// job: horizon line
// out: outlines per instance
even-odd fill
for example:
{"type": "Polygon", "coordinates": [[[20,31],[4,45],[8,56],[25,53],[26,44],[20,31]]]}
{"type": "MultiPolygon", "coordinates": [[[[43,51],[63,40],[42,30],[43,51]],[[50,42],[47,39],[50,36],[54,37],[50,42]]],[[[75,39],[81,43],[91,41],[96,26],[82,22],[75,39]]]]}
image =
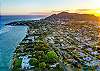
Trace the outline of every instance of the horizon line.
{"type": "MultiPolygon", "coordinates": [[[[29,16],[32,16],[32,15],[37,15],[37,16],[48,16],[53,14],[57,14],[62,12],[67,12],[67,13],[76,13],[76,14],[88,14],[88,15],[93,15],[96,16],[95,14],[92,14],[90,13],[90,14],[89,13],[68,12],[68,11],[55,11],[55,13],[50,13],[49,11],[47,15],[47,12],[36,12],[35,13],[34,12],[30,14],[0,14],[0,16],[9,16],[10,15],[10,16],[18,16],[18,15],[23,15],[23,16],[26,15],[27,16],[29,15],[29,16]],[[37,14],[36,13],[37,13],[37,14]]],[[[97,16],[97,17],[99,17],[97,16]]]]}

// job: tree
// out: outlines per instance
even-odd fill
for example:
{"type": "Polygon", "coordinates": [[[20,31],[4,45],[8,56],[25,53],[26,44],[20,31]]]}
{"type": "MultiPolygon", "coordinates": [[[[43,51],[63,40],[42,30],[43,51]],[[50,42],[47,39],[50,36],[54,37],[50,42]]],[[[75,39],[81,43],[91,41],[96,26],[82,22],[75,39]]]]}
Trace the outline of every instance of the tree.
{"type": "Polygon", "coordinates": [[[46,56],[43,51],[38,51],[35,53],[35,57],[39,60],[37,61],[43,61],[41,62],[45,61],[45,58],[46,56]]]}
{"type": "Polygon", "coordinates": [[[32,58],[32,60],[31,58],[29,62],[30,64],[30,65],[34,66],[38,66],[38,60],[36,58],[32,58]]]}
{"type": "Polygon", "coordinates": [[[58,61],[58,57],[56,53],[53,51],[49,51],[47,54],[47,62],[53,63],[58,61]]]}
{"type": "Polygon", "coordinates": [[[14,68],[12,69],[17,69],[21,68],[21,66],[22,60],[20,59],[15,59],[13,64],[14,68]]]}
{"type": "Polygon", "coordinates": [[[40,64],[39,62],[39,68],[41,69],[45,69],[46,67],[46,66],[45,62],[41,62],[40,64]]]}

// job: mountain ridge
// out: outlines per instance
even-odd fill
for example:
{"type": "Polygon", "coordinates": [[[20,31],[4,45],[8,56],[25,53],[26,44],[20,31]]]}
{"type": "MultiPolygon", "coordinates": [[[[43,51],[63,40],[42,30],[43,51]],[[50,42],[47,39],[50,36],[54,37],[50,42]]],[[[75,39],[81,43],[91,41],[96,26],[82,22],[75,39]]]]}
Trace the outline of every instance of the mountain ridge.
{"type": "Polygon", "coordinates": [[[51,16],[45,18],[45,20],[50,20],[48,21],[57,20],[55,21],[62,20],[66,20],[64,21],[69,20],[82,21],[88,21],[92,20],[93,21],[97,21],[98,19],[99,18],[94,15],[90,14],[84,14],[72,13],[66,12],[62,12],[60,13],[51,15],[51,16]]]}

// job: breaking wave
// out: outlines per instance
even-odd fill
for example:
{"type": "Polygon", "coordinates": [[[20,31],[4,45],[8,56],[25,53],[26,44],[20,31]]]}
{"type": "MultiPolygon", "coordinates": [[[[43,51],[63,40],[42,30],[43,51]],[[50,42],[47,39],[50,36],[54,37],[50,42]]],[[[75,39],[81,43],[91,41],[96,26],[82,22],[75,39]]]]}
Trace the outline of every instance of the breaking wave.
{"type": "Polygon", "coordinates": [[[10,31],[11,27],[12,26],[5,26],[1,28],[0,31],[0,35],[6,33],[10,31]]]}

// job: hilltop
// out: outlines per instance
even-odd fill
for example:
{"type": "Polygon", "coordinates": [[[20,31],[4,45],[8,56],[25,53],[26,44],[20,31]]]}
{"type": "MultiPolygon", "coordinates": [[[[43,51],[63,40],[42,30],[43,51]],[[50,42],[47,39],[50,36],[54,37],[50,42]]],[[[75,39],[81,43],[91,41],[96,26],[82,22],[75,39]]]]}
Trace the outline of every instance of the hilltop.
{"type": "Polygon", "coordinates": [[[97,21],[98,19],[99,18],[95,16],[90,14],[84,14],[72,13],[64,12],[60,12],[62,13],[54,14],[44,19],[46,20],[53,21],[54,20],[58,21],[61,20],[66,21],[70,20],[79,21],[97,21]]]}
{"type": "Polygon", "coordinates": [[[22,21],[15,21],[7,24],[5,25],[10,25],[14,26],[18,25],[22,25],[26,26],[24,25],[31,26],[33,26],[31,25],[35,22],[42,22],[40,21],[44,22],[42,21],[49,22],[53,22],[51,21],[55,22],[60,21],[66,22],[71,21],[98,21],[98,17],[95,16],[90,14],[84,14],[72,13],[64,12],[60,12],[62,13],[54,14],[43,19],[38,20],[34,20],[22,21]]]}
{"type": "Polygon", "coordinates": [[[12,67],[12,71],[23,71],[21,70],[28,71],[77,71],[96,70],[100,70],[100,47],[99,45],[100,43],[98,35],[98,29],[96,24],[98,24],[98,22],[95,22],[98,18],[93,15],[84,14],[70,13],[64,12],[62,12],[58,14],[54,14],[50,16],[45,18],[46,19],[35,20],[23,21],[19,21],[10,23],[8,24],[14,26],[18,25],[21,26],[19,25],[29,26],[26,36],[18,46],[17,46],[13,56],[12,64],[11,69],[12,67]]]}

